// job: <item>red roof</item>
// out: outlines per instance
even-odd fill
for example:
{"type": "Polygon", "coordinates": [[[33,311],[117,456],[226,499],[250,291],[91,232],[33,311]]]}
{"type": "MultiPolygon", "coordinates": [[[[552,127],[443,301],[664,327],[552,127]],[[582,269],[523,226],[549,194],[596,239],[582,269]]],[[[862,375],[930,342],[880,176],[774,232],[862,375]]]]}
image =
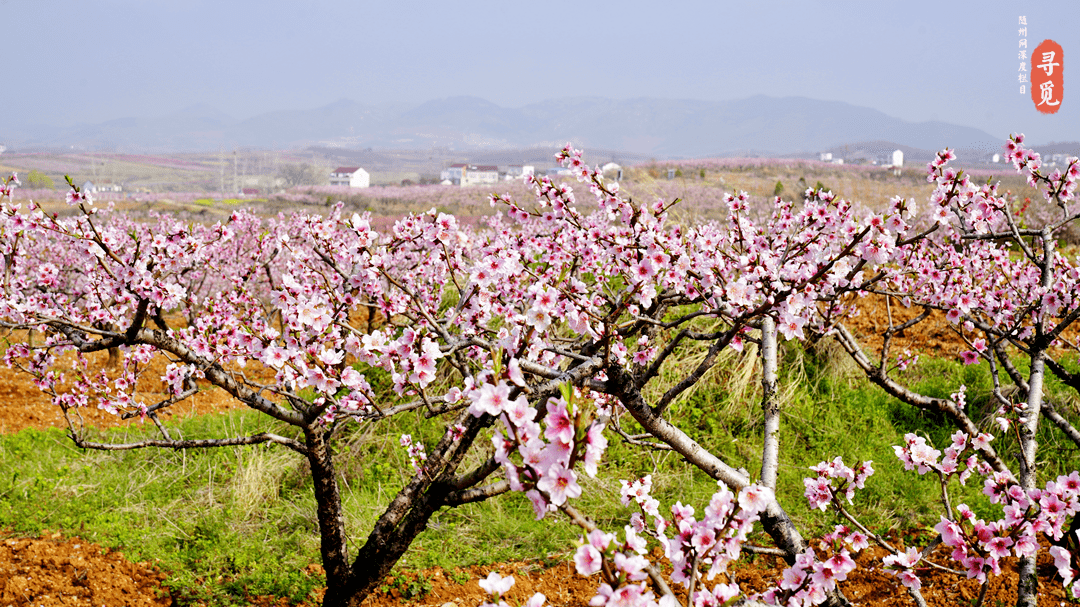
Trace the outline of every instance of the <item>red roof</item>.
{"type": "Polygon", "coordinates": [[[346,173],[350,174],[354,173],[362,167],[339,167],[332,172],[337,173],[346,173]]]}

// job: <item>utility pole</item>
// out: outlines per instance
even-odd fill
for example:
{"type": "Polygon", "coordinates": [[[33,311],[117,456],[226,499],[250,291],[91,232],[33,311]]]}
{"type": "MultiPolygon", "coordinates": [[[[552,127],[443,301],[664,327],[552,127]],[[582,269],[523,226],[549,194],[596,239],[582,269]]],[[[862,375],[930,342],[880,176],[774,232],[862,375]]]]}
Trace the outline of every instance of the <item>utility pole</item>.
{"type": "Polygon", "coordinates": [[[219,192],[219,198],[224,200],[224,168],[223,149],[219,147],[219,169],[220,173],[219,192]]]}

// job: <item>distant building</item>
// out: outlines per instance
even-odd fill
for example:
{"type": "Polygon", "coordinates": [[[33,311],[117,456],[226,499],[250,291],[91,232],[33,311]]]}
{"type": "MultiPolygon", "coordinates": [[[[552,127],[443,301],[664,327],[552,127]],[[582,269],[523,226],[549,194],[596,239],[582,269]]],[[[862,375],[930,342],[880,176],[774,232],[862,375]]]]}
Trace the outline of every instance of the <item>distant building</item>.
{"type": "Polygon", "coordinates": [[[367,171],[359,167],[338,167],[331,172],[329,182],[331,186],[346,186],[354,188],[366,188],[370,186],[370,177],[367,171]]]}
{"type": "Polygon", "coordinates": [[[820,162],[833,162],[833,156],[831,152],[821,152],[820,155],[820,162]]]}
{"type": "Polygon", "coordinates": [[[489,165],[468,165],[462,169],[460,181],[461,186],[466,186],[482,184],[493,184],[499,182],[499,172],[497,166],[489,165]]]}
{"type": "Polygon", "coordinates": [[[446,169],[442,171],[440,177],[442,181],[448,181],[454,185],[461,185],[462,174],[468,165],[463,163],[457,163],[451,165],[446,169]]]}
{"type": "Polygon", "coordinates": [[[503,176],[504,180],[509,180],[520,179],[527,175],[535,175],[535,167],[531,165],[508,165],[504,167],[500,167],[500,172],[503,176]]]}
{"type": "Polygon", "coordinates": [[[80,186],[80,191],[91,194],[100,193],[105,193],[114,192],[118,193],[122,191],[122,187],[118,184],[108,183],[97,185],[88,180],[80,186]]]}
{"type": "Polygon", "coordinates": [[[124,191],[121,185],[112,183],[96,184],[89,180],[86,180],[80,187],[80,191],[91,194],[100,193],[118,193],[124,191]]]}
{"type": "Polygon", "coordinates": [[[527,174],[534,174],[535,168],[530,165],[507,165],[502,167],[491,165],[480,165],[465,163],[455,163],[441,171],[440,177],[441,183],[451,185],[468,186],[482,184],[496,184],[502,179],[518,179],[527,174]]]}
{"type": "Polygon", "coordinates": [[[623,178],[623,168],[615,162],[609,162],[601,167],[601,171],[604,177],[616,181],[621,181],[623,178]]]}
{"type": "Polygon", "coordinates": [[[891,165],[895,168],[902,168],[904,163],[904,155],[902,151],[898,149],[892,152],[892,160],[891,165]]]}

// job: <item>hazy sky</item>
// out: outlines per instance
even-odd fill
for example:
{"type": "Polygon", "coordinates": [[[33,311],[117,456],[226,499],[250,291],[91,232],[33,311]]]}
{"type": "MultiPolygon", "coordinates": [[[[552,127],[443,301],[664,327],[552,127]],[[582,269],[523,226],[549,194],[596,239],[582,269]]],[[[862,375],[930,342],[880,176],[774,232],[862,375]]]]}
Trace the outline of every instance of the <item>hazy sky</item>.
{"type": "Polygon", "coordinates": [[[911,121],[938,120],[980,128],[999,138],[1020,130],[1034,143],[1080,139],[1080,25],[1080,2],[1069,0],[1026,2],[853,2],[596,1],[488,2],[469,0],[411,1],[311,0],[0,0],[5,79],[0,129],[35,124],[67,125],[133,116],[161,116],[201,102],[241,119],[271,110],[316,108],[344,98],[366,103],[413,102],[470,94],[510,108],[564,96],[647,97],[722,100],[761,94],[847,101],[911,121]],[[1064,102],[1056,116],[1038,114],[1030,97],[1018,92],[1019,16],[1027,17],[1027,43],[1030,50],[1049,37],[1062,45],[1064,53],[1064,102]]]}

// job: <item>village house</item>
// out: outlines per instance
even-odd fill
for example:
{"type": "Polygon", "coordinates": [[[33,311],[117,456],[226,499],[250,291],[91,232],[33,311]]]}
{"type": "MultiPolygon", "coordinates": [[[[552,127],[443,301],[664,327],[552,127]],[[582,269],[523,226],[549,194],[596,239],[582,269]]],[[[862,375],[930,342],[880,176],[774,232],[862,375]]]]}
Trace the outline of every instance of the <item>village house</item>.
{"type": "Polygon", "coordinates": [[[329,182],[331,186],[347,186],[353,188],[366,188],[370,186],[370,177],[367,171],[359,167],[338,167],[331,172],[329,182]]]}
{"type": "Polygon", "coordinates": [[[457,163],[449,165],[449,167],[441,172],[440,178],[444,183],[448,182],[453,185],[461,185],[461,178],[464,171],[468,165],[463,163],[457,163]]]}
{"type": "Polygon", "coordinates": [[[493,184],[498,182],[500,173],[497,166],[489,165],[479,165],[460,163],[450,165],[447,169],[442,171],[440,177],[443,183],[464,186],[483,184],[493,184]]]}
{"type": "Polygon", "coordinates": [[[463,169],[461,179],[461,185],[466,186],[484,184],[493,184],[499,182],[499,174],[498,167],[493,165],[469,165],[463,169]]]}
{"type": "Polygon", "coordinates": [[[116,193],[124,191],[121,185],[108,182],[101,184],[95,184],[88,180],[80,187],[81,191],[88,193],[107,193],[111,192],[116,193]]]}
{"type": "Polygon", "coordinates": [[[508,181],[521,179],[526,175],[535,175],[535,167],[532,165],[524,165],[516,164],[514,165],[499,166],[499,170],[502,175],[504,180],[508,181]]]}

